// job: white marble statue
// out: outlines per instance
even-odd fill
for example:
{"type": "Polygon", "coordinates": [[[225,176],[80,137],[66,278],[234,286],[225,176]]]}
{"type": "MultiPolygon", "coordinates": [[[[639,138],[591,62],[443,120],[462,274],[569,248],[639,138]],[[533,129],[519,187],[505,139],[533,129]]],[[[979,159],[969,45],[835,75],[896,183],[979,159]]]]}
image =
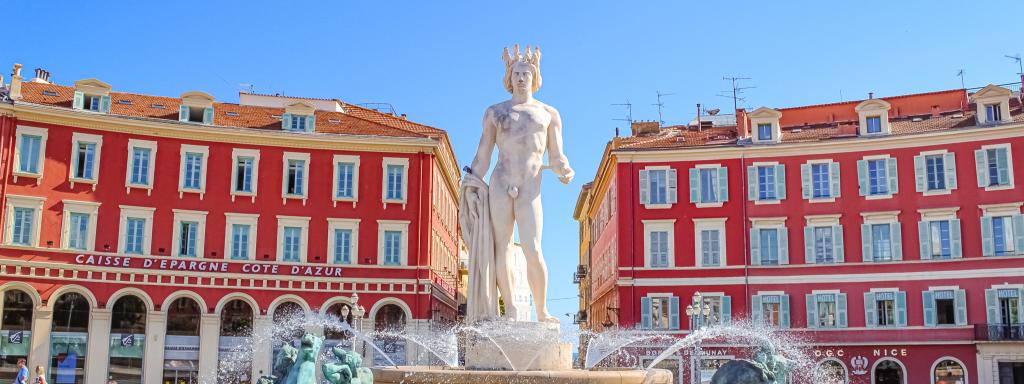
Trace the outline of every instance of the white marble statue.
{"type": "Polygon", "coordinates": [[[511,99],[488,107],[484,115],[482,135],[476,155],[463,181],[460,220],[470,254],[467,320],[472,321],[493,318],[498,314],[498,294],[505,298],[506,318],[516,319],[516,307],[512,305],[513,275],[509,266],[511,262],[514,230],[518,226],[519,241],[526,257],[527,279],[536,305],[538,322],[557,322],[556,318],[550,315],[546,307],[547,269],[541,250],[542,210],[540,194],[542,170],[550,168],[567,185],[575,175],[562,151],[561,121],[557,110],[533,98],[541,84],[539,47],[533,50],[528,46],[522,54],[517,44],[511,53],[506,47],[503,56],[505,67],[504,86],[512,95],[511,99]],[[497,162],[487,184],[482,179],[488,170],[495,144],[498,148],[497,162]],[[544,152],[548,152],[548,165],[543,164],[544,152]]]}

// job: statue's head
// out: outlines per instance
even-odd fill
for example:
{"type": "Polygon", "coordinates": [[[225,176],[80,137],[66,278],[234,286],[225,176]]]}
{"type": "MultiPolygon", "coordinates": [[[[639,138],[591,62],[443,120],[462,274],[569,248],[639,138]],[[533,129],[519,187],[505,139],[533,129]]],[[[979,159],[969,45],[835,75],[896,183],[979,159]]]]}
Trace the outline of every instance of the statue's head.
{"type": "Polygon", "coordinates": [[[510,93],[515,93],[517,87],[521,91],[536,92],[541,86],[542,80],[539,68],[540,63],[541,53],[538,46],[531,51],[530,45],[526,47],[525,53],[521,53],[518,44],[515,44],[511,55],[508,48],[504,48],[503,57],[506,69],[504,79],[504,83],[506,90],[510,93]]]}

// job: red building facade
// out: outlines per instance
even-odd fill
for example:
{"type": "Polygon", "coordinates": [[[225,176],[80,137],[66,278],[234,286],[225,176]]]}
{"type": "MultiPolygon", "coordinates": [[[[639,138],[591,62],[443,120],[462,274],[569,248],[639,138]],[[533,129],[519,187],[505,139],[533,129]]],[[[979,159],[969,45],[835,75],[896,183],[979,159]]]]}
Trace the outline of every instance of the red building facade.
{"type": "MultiPolygon", "coordinates": [[[[445,131],[336,100],[241,94],[239,104],[222,103],[199,91],[176,98],[113,92],[109,85],[91,78],[67,87],[49,83],[45,71],[24,82],[17,67],[0,105],[0,149],[2,153],[3,244],[0,248],[0,286],[4,290],[2,375],[13,375],[13,362],[22,356],[32,365],[50,366],[51,382],[100,382],[111,376],[122,383],[254,382],[260,374],[270,374],[271,356],[282,340],[248,336],[267,332],[275,320],[306,314],[335,315],[355,325],[418,329],[456,319],[458,168],[445,131]],[[251,357],[240,366],[221,364],[231,352],[251,357]],[[365,307],[365,322],[351,318],[357,306],[365,307]]],[[[395,344],[386,352],[400,362],[416,356],[415,348],[395,344]]],[[[338,331],[314,327],[310,330],[338,340],[338,331]]]]}
{"type": "MultiPolygon", "coordinates": [[[[608,146],[594,183],[581,194],[576,215],[589,241],[581,245],[589,291],[584,326],[598,330],[611,327],[647,329],[686,335],[693,326],[684,311],[697,291],[712,308],[712,322],[757,321],[807,336],[819,368],[836,372],[843,383],[985,383],[1024,377],[1021,295],[1024,284],[1024,220],[1020,217],[1024,194],[1016,181],[1024,177],[1024,170],[1012,160],[1024,156],[1024,129],[1019,83],[1012,90],[992,85],[976,91],[957,90],[784,109],[738,110],[735,116],[703,116],[689,126],[659,127],[657,123],[634,123],[631,137],[615,138],[608,146]]],[[[686,358],[679,357],[664,364],[683,373],[680,383],[690,379],[686,358]]],[[[720,361],[744,353],[722,346],[709,346],[720,361]]],[[[703,375],[712,374],[716,359],[708,358],[703,375]]]]}

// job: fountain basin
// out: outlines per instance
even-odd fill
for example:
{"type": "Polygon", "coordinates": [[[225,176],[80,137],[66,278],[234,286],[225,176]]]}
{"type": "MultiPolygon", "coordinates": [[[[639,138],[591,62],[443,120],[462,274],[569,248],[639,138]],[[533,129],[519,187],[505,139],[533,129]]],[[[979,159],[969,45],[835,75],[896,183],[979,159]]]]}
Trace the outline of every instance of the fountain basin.
{"type": "Polygon", "coordinates": [[[419,366],[403,366],[395,368],[383,367],[373,368],[375,383],[394,384],[433,384],[437,383],[454,384],[493,384],[516,383],[543,384],[583,384],[587,383],[604,384],[673,384],[673,376],[671,372],[660,369],[638,370],[571,370],[549,371],[488,371],[419,366]]]}
{"type": "Polygon", "coordinates": [[[499,321],[488,323],[486,333],[467,333],[465,369],[489,371],[501,370],[516,371],[563,371],[572,369],[573,353],[574,348],[571,343],[563,341],[557,323],[521,322],[499,321]]]}

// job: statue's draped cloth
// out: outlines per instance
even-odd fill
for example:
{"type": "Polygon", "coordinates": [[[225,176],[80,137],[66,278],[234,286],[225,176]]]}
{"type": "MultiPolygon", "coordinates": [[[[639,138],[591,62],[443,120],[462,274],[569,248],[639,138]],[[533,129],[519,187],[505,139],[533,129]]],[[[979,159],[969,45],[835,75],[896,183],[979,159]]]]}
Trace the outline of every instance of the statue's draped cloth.
{"type": "Polygon", "coordinates": [[[462,185],[459,217],[462,234],[468,248],[468,272],[467,307],[466,318],[467,322],[497,318],[499,314],[499,296],[496,283],[497,279],[494,237],[490,213],[488,185],[483,179],[471,173],[467,173],[464,177],[462,185]]]}

